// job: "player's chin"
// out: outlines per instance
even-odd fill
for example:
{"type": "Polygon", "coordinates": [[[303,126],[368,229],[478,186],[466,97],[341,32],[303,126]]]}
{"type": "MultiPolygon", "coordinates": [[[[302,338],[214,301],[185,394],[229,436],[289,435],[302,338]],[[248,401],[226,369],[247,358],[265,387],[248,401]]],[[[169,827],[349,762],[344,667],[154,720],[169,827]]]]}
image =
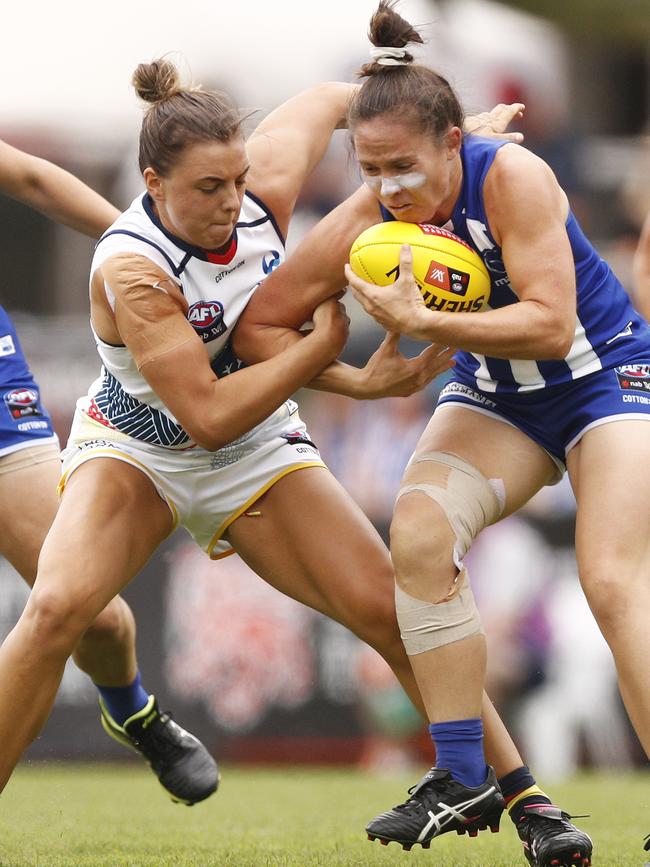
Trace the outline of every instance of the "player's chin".
{"type": "Polygon", "coordinates": [[[202,245],[205,250],[217,251],[226,246],[230,242],[234,228],[232,222],[224,225],[220,224],[212,224],[204,233],[204,242],[202,245]]]}
{"type": "Polygon", "coordinates": [[[413,204],[406,204],[408,205],[387,207],[390,212],[398,221],[414,223],[423,223],[428,222],[428,217],[423,209],[413,204]]]}

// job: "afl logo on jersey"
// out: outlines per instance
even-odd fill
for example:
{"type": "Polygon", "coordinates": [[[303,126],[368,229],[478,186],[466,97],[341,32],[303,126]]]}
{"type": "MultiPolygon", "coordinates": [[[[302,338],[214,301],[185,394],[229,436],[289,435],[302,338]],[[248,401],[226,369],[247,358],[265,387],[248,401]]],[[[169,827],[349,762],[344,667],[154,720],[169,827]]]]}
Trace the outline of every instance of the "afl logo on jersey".
{"type": "Polygon", "coordinates": [[[646,364],[628,364],[615,368],[619,386],[623,390],[632,390],[650,392],[650,365],[646,364]]]}
{"type": "Polygon", "coordinates": [[[6,406],[10,414],[14,419],[19,420],[28,416],[40,416],[43,414],[39,408],[38,403],[38,392],[30,388],[21,388],[5,393],[3,397],[6,406]]]}
{"type": "Polygon", "coordinates": [[[277,267],[280,263],[280,253],[273,249],[264,255],[262,261],[262,267],[265,275],[267,275],[277,267]]]}
{"type": "Polygon", "coordinates": [[[218,301],[200,301],[190,306],[187,316],[189,322],[195,331],[205,343],[221,335],[226,331],[226,326],[223,320],[224,312],[223,305],[218,301]]]}

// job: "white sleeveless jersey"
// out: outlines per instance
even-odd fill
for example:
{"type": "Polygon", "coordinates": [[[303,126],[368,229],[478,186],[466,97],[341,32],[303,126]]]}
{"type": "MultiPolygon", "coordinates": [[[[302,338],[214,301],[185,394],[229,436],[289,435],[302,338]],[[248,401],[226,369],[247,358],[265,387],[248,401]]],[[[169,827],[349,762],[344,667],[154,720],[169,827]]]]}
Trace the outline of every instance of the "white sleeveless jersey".
{"type": "MultiPolygon", "coordinates": [[[[147,257],[179,282],[189,306],[187,319],[206,346],[213,370],[220,377],[237,370],[242,364],[231,351],[229,341],[232,330],[258,285],[284,258],[284,238],[271,213],[257,197],[246,192],[239,219],[226,252],[216,254],[194,247],[169,233],[156,216],[148,194],[140,195],[101,238],[96,246],[91,268],[91,277],[107,258],[118,253],[134,253],[147,257]]],[[[95,335],[96,343],[103,365],[101,377],[94,383],[80,408],[102,424],[149,443],[170,448],[185,448],[193,446],[188,435],[141,375],[127,347],[107,345],[95,335]]]]}

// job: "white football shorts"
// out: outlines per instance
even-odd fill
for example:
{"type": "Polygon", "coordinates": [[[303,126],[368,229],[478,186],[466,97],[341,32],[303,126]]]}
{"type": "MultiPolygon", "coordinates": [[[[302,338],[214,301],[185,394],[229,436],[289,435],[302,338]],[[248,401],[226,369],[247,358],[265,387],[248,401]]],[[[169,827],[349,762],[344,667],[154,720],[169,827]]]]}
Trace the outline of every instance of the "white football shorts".
{"type": "Polygon", "coordinates": [[[289,400],[259,426],[216,452],[209,452],[198,447],[178,450],[147,444],[92,419],[81,407],[83,399],[78,404],[67,446],[62,454],[63,465],[59,491],[63,491],[72,473],[88,460],[103,457],[124,461],[141,470],[152,482],[158,493],[171,509],[175,524],[186,528],[200,547],[214,560],[234,552],[228,542],[222,538],[228,527],[239,517],[266,491],[287,474],[308,467],[325,467],[317,448],[310,440],[295,403],[289,400]]]}

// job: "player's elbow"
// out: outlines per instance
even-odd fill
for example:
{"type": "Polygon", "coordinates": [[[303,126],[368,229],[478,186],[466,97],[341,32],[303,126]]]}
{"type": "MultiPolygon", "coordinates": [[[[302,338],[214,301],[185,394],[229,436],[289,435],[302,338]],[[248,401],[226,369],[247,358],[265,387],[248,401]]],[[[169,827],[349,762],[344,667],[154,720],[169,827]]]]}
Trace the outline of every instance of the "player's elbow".
{"type": "Polygon", "coordinates": [[[244,317],[238,323],[232,335],[231,343],[234,354],[240,359],[249,364],[257,363],[265,359],[264,346],[264,340],[261,333],[263,329],[256,323],[249,321],[243,321],[244,317]]]}
{"type": "Polygon", "coordinates": [[[215,452],[247,433],[255,425],[255,419],[251,419],[250,411],[226,411],[222,408],[216,407],[211,411],[204,414],[199,418],[194,419],[184,428],[193,442],[206,451],[215,452]]]}
{"type": "Polygon", "coordinates": [[[191,423],[183,426],[192,441],[201,448],[207,451],[212,452],[217,451],[223,447],[230,441],[227,432],[223,431],[217,420],[213,419],[208,418],[204,419],[195,420],[191,423]]]}
{"type": "Polygon", "coordinates": [[[551,358],[560,360],[565,358],[569,354],[575,338],[575,313],[571,317],[563,317],[562,321],[559,323],[554,335],[553,348],[554,355],[551,358]]]}
{"type": "Polygon", "coordinates": [[[543,307],[543,312],[537,324],[538,332],[538,346],[533,356],[540,360],[562,360],[569,354],[575,337],[575,326],[576,322],[575,309],[571,312],[565,311],[549,310],[543,307]]]}

